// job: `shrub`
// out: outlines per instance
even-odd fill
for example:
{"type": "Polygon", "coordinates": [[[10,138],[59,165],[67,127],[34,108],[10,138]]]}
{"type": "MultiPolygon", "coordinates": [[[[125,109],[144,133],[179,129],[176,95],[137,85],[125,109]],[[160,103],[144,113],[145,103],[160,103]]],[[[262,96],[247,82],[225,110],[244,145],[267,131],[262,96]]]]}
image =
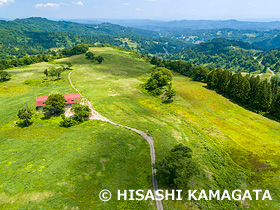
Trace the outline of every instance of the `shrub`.
{"type": "Polygon", "coordinates": [[[89,107],[85,105],[78,104],[74,105],[71,109],[71,111],[75,112],[74,117],[75,120],[81,122],[82,122],[90,116],[91,111],[89,107]]]}
{"type": "Polygon", "coordinates": [[[76,121],[70,117],[69,118],[65,118],[65,115],[63,119],[62,117],[63,120],[60,122],[60,126],[63,127],[67,127],[65,128],[71,127],[75,125],[76,125],[76,121]]]}

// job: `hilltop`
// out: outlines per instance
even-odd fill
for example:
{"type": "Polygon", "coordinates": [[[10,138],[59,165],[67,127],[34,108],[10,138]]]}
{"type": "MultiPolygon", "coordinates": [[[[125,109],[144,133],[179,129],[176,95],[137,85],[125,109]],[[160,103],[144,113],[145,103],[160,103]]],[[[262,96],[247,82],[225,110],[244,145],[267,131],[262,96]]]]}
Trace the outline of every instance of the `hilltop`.
{"type": "Polygon", "coordinates": [[[171,104],[162,104],[160,99],[147,94],[142,90],[142,85],[149,77],[153,67],[135,53],[107,47],[101,48],[93,47],[90,51],[106,60],[99,66],[85,59],[85,55],[79,55],[47,63],[34,64],[28,67],[8,70],[12,75],[12,80],[0,84],[0,98],[1,112],[0,125],[1,167],[4,171],[0,183],[0,195],[6,202],[0,202],[1,208],[37,208],[42,205],[50,209],[57,205],[61,208],[100,209],[113,208],[138,209],[155,209],[155,203],[143,202],[118,202],[114,199],[108,203],[102,203],[98,198],[98,192],[107,187],[113,192],[117,189],[151,189],[151,177],[149,148],[144,139],[130,131],[103,122],[91,121],[68,129],[59,127],[60,116],[46,121],[38,114],[33,124],[27,128],[21,128],[14,124],[17,112],[26,96],[29,106],[35,109],[35,97],[55,92],[70,94],[75,92],[70,86],[67,79],[68,71],[64,72],[61,80],[33,86],[24,83],[25,80],[42,80],[44,68],[56,66],[69,61],[73,63],[72,82],[92,103],[98,112],[115,122],[145,131],[155,139],[156,161],[162,160],[174,145],[181,143],[190,147],[193,151],[194,160],[199,164],[201,174],[190,183],[190,189],[270,189],[274,201],[249,202],[243,203],[231,201],[218,202],[214,201],[177,202],[167,201],[163,202],[165,209],[235,209],[239,208],[262,209],[278,209],[280,184],[278,178],[279,170],[277,166],[280,160],[279,135],[280,123],[276,122],[244,109],[205,87],[203,83],[193,81],[189,78],[175,73],[173,83],[177,93],[175,101],[171,104]],[[7,181],[4,177],[14,177],[7,181]]]}

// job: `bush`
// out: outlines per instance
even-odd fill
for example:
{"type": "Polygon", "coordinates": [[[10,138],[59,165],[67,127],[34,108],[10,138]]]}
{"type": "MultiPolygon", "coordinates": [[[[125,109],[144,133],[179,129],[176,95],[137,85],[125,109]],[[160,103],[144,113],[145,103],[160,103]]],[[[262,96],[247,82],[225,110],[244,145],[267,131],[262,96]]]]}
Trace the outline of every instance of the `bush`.
{"type": "Polygon", "coordinates": [[[91,111],[89,107],[85,105],[78,104],[74,105],[71,109],[71,111],[75,112],[74,117],[75,120],[81,122],[82,122],[90,116],[91,111]]]}
{"type": "Polygon", "coordinates": [[[10,80],[11,76],[11,74],[5,71],[1,70],[0,71],[0,82],[1,82],[5,81],[10,80]]]}
{"type": "Polygon", "coordinates": [[[76,121],[74,119],[70,118],[65,118],[65,117],[63,114],[64,117],[61,118],[64,119],[60,122],[60,126],[63,127],[67,127],[65,128],[71,127],[75,125],[76,125],[76,121]]]}

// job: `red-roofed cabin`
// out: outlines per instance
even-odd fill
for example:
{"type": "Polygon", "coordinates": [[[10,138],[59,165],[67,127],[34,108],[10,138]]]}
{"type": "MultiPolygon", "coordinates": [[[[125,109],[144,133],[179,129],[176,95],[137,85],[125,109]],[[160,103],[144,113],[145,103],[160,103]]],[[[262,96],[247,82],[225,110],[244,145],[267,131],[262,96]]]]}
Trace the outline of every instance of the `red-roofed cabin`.
{"type": "MultiPolygon", "coordinates": [[[[80,94],[70,94],[68,95],[62,95],[65,97],[66,105],[71,105],[76,103],[81,100],[81,98],[80,94]]],[[[44,96],[40,97],[37,97],[36,99],[37,109],[42,108],[40,107],[45,106],[45,102],[48,98],[48,96],[44,96]]]]}

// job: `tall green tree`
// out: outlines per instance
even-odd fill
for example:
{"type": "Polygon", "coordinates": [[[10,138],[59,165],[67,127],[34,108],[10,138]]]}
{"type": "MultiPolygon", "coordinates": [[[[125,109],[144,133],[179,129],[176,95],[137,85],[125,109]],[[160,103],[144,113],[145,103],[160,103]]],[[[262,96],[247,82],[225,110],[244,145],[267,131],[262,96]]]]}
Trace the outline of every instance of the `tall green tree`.
{"type": "Polygon", "coordinates": [[[43,106],[43,110],[46,114],[57,115],[62,114],[64,112],[66,104],[65,97],[61,94],[51,94],[45,102],[45,104],[47,105],[43,106]]]}
{"type": "Polygon", "coordinates": [[[184,189],[188,188],[189,183],[194,176],[199,175],[199,168],[197,164],[192,159],[192,150],[189,148],[181,144],[179,144],[174,147],[167,156],[156,164],[155,163],[155,167],[157,170],[157,177],[160,183],[165,186],[180,189],[184,189]]]}
{"type": "Polygon", "coordinates": [[[27,126],[29,126],[31,124],[32,114],[32,110],[29,108],[22,108],[24,109],[20,109],[18,112],[18,115],[17,115],[20,120],[22,120],[22,123],[26,125],[27,126]]]}
{"type": "Polygon", "coordinates": [[[155,95],[159,95],[162,94],[163,88],[168,85],[172,85],[171,84],[173,77],[171,71],[165,68],[159,67],[155,69],[154,70],[151,75],[151,76],[145,85],[145,89],[147,89],[147,90],[155,95]]]}

